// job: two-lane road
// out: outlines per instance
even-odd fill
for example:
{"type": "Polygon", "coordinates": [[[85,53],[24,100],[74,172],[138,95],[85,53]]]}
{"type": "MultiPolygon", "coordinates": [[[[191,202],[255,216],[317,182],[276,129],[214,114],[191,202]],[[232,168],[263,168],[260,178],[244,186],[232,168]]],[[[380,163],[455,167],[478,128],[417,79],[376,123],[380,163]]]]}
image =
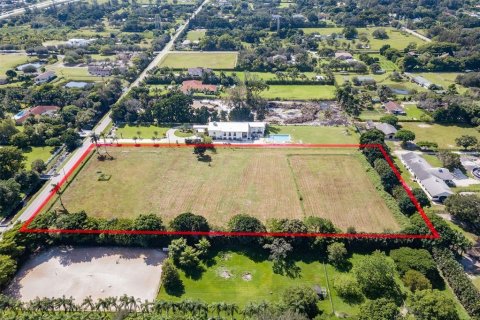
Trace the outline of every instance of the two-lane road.
{"type": "MultiPolygon", "coordinates": [[[[83,141],[81,146],[73,152],[73,153],[58,171],[58,175],[49,180],[43,188],[36,194],[34,199],[29,202],[26,208],[16,221],[26,221],[34,214],[37,209],[48,197],[52,189],[52,185],[61,181],[66,173],[70,171],[85,152],[91,145],[90,138],[83,139],[83,141]]],[[[133,88],[139,86],[148,74],[148,71],[157,66],[173,47],[175,42],[177,39],[187,27],[191,19],[195,17],[199,13],[209,0],[205,0],[192,14],[190,18],[180,27],[178,29],[169,42],[162,51],[159,52],[149,65],[125,91],[120,99],[128,93],[133,88]]],[[[109,113],[101,119],[99,123],[95,126],[94,131],[97,135],[103,132],[111,122],[110,113],[109,113]]],[[[0,231],[2,232],[9,228],[7,227],[0,231]]]]}
{"type": "Polygon", "coordinates": [[[27,8],[30,9],[36,9],[34,8],[40,9],[48,7],[54,4],[56,5],[65,3],[79,1],[77,0],[47,0],[49,1],[45,1],[32,5],[28,6],[25,8],[20,8],[4,13],[0,15],[0,19],[4,19],[13,16],[23,14],[27,8]]]}

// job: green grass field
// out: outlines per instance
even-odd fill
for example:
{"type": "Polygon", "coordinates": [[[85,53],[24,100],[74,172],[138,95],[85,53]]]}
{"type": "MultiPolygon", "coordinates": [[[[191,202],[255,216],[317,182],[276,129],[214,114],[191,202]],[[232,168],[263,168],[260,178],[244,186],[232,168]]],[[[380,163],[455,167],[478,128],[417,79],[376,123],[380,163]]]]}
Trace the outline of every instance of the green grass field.
{"type": "Polygon", "coordinates": [[[446,148],[447,149],[459,149],[455,143],[455,138],[456,138],[462,135],[471,135],[475,136],[480,140],[480,133],[473,127],[464,127],[453,125],[446,125],[432,124],[420,123],[402,122],[401,125],[404,129],[410,130],[414,132],[416,136],[415,141],[430,141],[438,143],[440,149],[446,148]]]}
{"type": "Polygon", "coordinates": [[[454,84],[456,84],[457,89],[459,93],[464,93],[468,89],[454,82],[457,76],[462,73],[450,72],[430,72],[428,73],[415,73],[415,75],[418,75],[425,78],[433,83],[440,85],[445,89],[447,89],[449,85],[454,84]]]}
{"type": "Polygon", "coordinates": [[[268,91],[263,91],[261,94],[263,98],[274,100],[278,99],[279,100],[330,100],[334,99],[336,90],[335,86],[323,85],[271,85],[268,91]]]}
{"type": "Polygon", "coordinates": [[[194,30],[191,30],[187,32],[186,38],[187,40],[194,41],[202,39],[204,37],[207,30],[205,29],[198,29],[194,30]]]}
{"type": "Polygon", "coordinates": [[[13,69],[17,66],[28,62],[36,60],[36,58],[32,58],[27,56],[28,55],[20,54],[0,54],[0,77],[5,77],[5,72],[8,70],[13,69]]]}
{"type": "Polygon", "coordinates": [[[302,218],[308,216],[318,216],[330,219],[341,231],[353,226],[359,231],[371,232],[400,231],[400,225],[376,188],[373,179],[367,174],[355,148],[348,149],[274,148],[262,149],[218,148],[211,156],[209,164],[198,160],[190,148],[114,148],[107,148],[115,161],[100,161],[92,157],[64,191],[62,195],[63,204],[71,211],[85,210],[89,215],[106,218],[134,217],[142,213],[157,213],[166,223],[182,212],[193,212],[203,215],[213,226],[224,227],[232,215],[243,213],[250,214],[265,222],[272,218],[302,218]],[[99,180],[100,173],[112,176],[108,181],[99,180]],[[242,182],[232,185],[240,176],[242,182]],[[355,184],[351,183],[351,176],[355,176],[355,184]]]}
{"type": "Polygon", "coordinates": [[[234,52],[173,52],[168,54],[160,64],[161,67],[168,67],[176,69],[185,69],[195,67],[202,67],[216,69],[232,69],[236,66],[238,53],[234,52]]]}
{"type": "MultiPolygon", "coordinates": [[[[383,85],[387,86],[392,89],[405,90],[409,92],[418,91],[426,91],[428,90],[415,84],[409,81],[404,81],[398,82],[390,80],[390,72],[383,74],[368,74],[367,76],[375,80],[378,86],[383,85]]],[[[347,81],[352,81],[352,78],[360,76],[360,75],[353,73],[341,73],[338,72],[334,73],[336,84],[341,85],[347,81]]]]}
{"type": "Polygon", "coordinates": [[[160,127],[151,125],[149,126],[135,126],[125,125],[116,129],[116,136],[119,138],[127,138],[139,137],[147,139],[150,139],[155,136],[155,131],[158,132],[158,137],[162,139],[164,135],[171,127],[160,127]]]}
{"type": "MultiPolygon", "coordinates": [[[[407,120],[419,120],[421,116],[425,114],[423,110],[418,108],[416,105],[406,105],[405,107],[406,115],[397,115],[397,117],[400,121],[407,120]]],[[[384,116],[388,114],[384,110],[378,107],[372,110],[363,110],[360,115],[359,118],[363,120],[378,120],[384,116]]]]}
{"type": "MultiPolygon", "coordinates": [[[[269,80],[276,79],[276,77],[275,73],[271,72],[248,72],[249,77],[257,77],[262,80],[269,80]]],[[[225,74],[228,75],[236,75],[240,80],[244,81],[246,73],[242,71],[226,71],[225,74]]],[[[310,78],[312,78],[318,73],[312,72],[304,72],[303,74],[310,78]]]]}
{"type": "MultiPolygon", "coordinates": [[[[368,38],[370,47],[371,48],[367,50],[379,50],[383,45],[388,44],[393,48],[398,49],[403,49],[409,45],[407,44],[414,43],[419,46],[426,43],[424,41],[414,36],[391,27],[386,27],[382,29],[385,29],[389,37],[388,39],[374,39],[372,35],[373,31],[379,28],[375,27],[370,28],[357,28],[359,38],[364,35],[368,38]]],[[[306,34],[317,33],[321,35],[329,35],[333,33],[340,34],[342,33],[343,28],[333,27],[329,28],[302,28],[306,34]]],[[[337,39],[341,43],[351,43],[353,48],[355,45],[352,40],[341,39],[337,39]]],[[[355,42],[358,43],[358,39],[355,39],[355,42]]]]}
{"type": "Polygon", "coordinates": [[[339,127],[327,127],[305,126],[271,126],[270,133],[290,134],[294,142],[303,143],[333,144],[353,144],[358,143],[359,138],[353,128],[339,127]]]}
{"type": "Polygon", "coordinates": [[[52,154],[53,149],[54,151],[54,147],[31,147],[28,151],[23,153],[23,154],[26,158],[25,162],[24,162],[27,169],[30,169],[33,161],[38,159],[42,160],[46,162],[50,157],[52,154]]]}
{"type": "MultiPolygon", "coordinates": [[[[235,303],[242,307],[251,302],[255,303],[266,302],[280,302],[283,291],[292,286],[306,286],[310,287],[319,286],[327,289],[328,297],[324,300],[319,301],[318,306],[323,314],[322,319],[338,319],[332,314],[343,314],[347,317],[358,315],[360,307],[359,303],[348,303],[339,297],[334,287],[336,281],[340,278],[355,278],[351,270],[339,270],[327,263],[308,258],[302,261],[296,261],[294,265],[297,271],[296,276],[288,276],[273,272],[273,263],[264,257],[258,256],[254,259],[235,252],[225,251],[218,254],[214,257],[200,277],[188,277],[183,270],[179,272],[184,286],[184,292],[176,296],[167,294],[162,286],[157,298],[161,300],[174,301],[180,301],[186,299],[204,301],[208,303],[220,302],[235,303]],[[243,276],[247,274],[251,275],[251,280],[244,280],[243,276]]],[[[440,292],[454,301],[461,320],[471,319],[457,300],[449,286],[440,292]]],[[[365,256],[360,254],[353,254],[349,259],[350,265],[355,266],[365,256]]],[[[402,291],[406,291],[397,272],[394,279],[402,291]]]]}
{"type": "Polygon", "coordinates": [[[90,75],[86,67],[65,67],[59,64],[49,65],[45,66],[46,70],[50,70],[55,72],[58,80],[62,80],[71,81],[75,80],[90,81],[100,81],[109,79],[112,77],[103,77],[105,78],[90,75]]]}

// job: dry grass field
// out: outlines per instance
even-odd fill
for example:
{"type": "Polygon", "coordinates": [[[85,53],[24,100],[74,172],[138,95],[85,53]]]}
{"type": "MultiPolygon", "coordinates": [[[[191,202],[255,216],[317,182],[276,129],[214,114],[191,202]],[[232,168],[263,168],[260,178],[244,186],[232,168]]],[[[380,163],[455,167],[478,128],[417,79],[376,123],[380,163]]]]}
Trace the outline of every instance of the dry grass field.
{"type": "Polygon", "coordinates": [[[353,225],[357,231],[380,232],[387,230],[399,230],[399,225],[379,195],[353,149],[294,149],[290,148],[248,149],[217,148],[217,153],[210,153],[212,160],[210,164],[198,161],[191,148],[109,148],[116,160],[100,162],[93,156],[62,194],[63,201],[69,211],[85,210],[89,215],[107,218],[118,217],[131,217],[145,213],[158,213],[167,222],[180,213],[188,211],[203,215],[214,225],[224,226],[231,216],[241,213],[253,215],[265,222],[270,218],[303,218],[310,215],[321,216],[332,220],[336,226],[344,230],[353,225]],[[98,180],[101,173],[112,177],[107,181],[98,180]]]}

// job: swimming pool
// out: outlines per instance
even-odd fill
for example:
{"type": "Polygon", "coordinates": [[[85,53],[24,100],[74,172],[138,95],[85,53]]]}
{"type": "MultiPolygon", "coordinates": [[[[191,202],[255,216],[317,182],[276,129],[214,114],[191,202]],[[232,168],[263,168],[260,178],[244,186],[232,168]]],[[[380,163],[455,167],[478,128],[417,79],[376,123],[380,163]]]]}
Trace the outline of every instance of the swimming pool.
{"type": "Polygon", "coordinates": [[[291,142],[291,136],[287,134],[272,134],[268,136],[269,142],[278,143],[284,143],[291,142]]]}

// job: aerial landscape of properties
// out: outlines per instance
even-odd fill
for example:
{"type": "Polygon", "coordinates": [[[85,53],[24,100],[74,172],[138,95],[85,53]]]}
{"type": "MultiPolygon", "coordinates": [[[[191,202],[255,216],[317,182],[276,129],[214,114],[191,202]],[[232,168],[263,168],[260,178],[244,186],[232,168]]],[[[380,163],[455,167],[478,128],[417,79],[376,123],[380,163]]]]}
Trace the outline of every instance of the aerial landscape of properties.
{"type": "Polygon", "coordinates": [[[1,0],[0,5],[0,319],[216,319],[287,320],[326,319],[389,320],[480,320],[480,1],[473,0],[49,0],[1,0]]]}

